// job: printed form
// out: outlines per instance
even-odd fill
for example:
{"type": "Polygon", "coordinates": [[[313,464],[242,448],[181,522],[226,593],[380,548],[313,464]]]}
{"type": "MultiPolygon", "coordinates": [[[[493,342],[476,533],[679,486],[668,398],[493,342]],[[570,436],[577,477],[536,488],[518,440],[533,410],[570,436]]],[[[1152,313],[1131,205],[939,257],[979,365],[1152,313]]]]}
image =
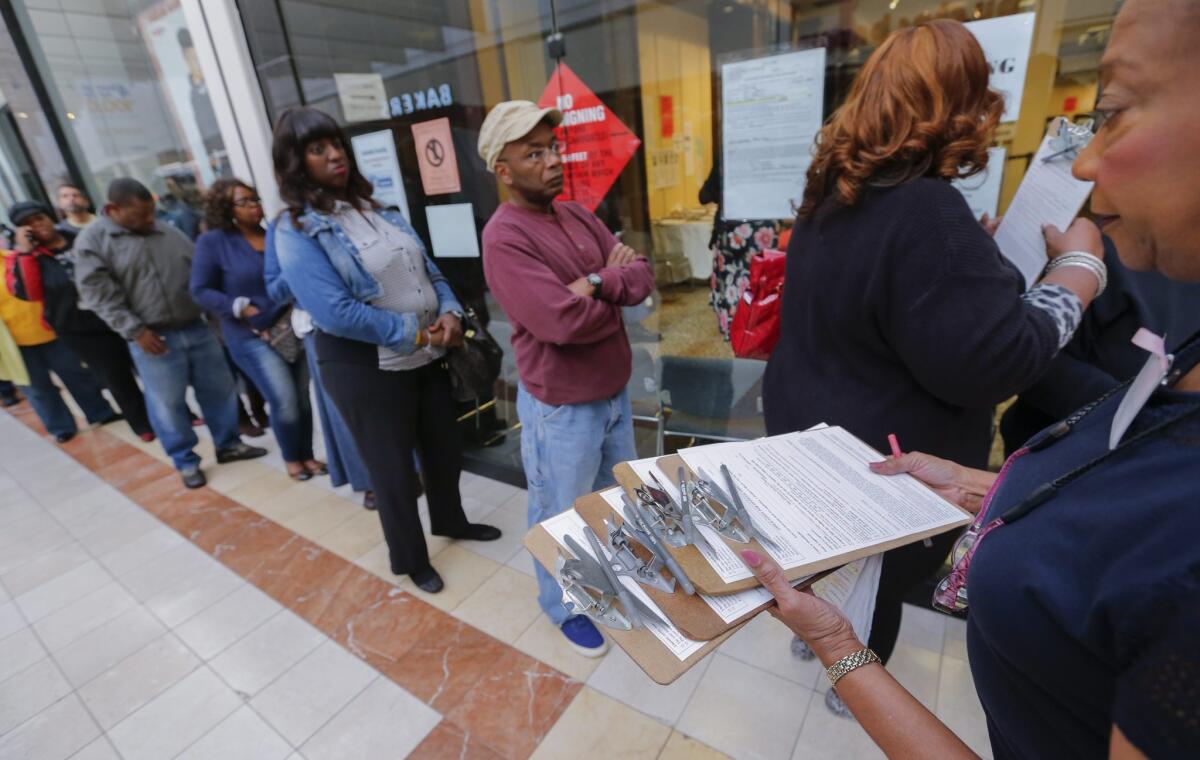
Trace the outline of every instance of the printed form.
{"type": "Polygon", "coordinates": [[[1064,231],[1076,217],[1092,190],[1093,183],[1077,180],[1072,174],[1073,152],[1065,151],[1055,139],[1064,120],[1060,119],[1052,126],[1029,165],[1024,177],[995,234],[994,239],[1002,254],[1018,267],[1025,279],[1027,289],[1036,281],[1048,262],[1048,258],[1042,228],[1047,223],[1064,231]]]}
{"type": "Polygon", "coordinates": [[[840,427],[829,427],[744,442],[717,444],[680,450],[679,454],[693,472],[719,473],[721,464],[727,465],[755,525],[775,545],[763,547],[785,568],[795,568],[849,552],[858,551],[931,530],[947,530],[969,522],[970,517],[929,490],[916,479],[906,475],[888,477],[871,473],[867,463],[880,460],[881,455],[840,427]]]}

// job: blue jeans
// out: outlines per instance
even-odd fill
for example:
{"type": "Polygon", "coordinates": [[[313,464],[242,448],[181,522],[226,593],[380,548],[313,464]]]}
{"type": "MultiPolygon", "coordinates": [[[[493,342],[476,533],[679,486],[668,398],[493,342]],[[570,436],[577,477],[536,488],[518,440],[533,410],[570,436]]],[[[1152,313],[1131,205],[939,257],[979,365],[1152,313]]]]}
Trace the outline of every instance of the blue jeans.
{"type": "MultiPolygon", "coordinates": [[[[528,526],[532,525],[572,508],[575,498],[616,484],[611,470],[618,463],[636,458],[636,453],[629,398],[625,390],[610,398],[586,403],[555,406],[543,403],[534,397],[521,385],[518,389],[517,408],[522,427],[521,453],[528,486],[528,526]]],[[[535,570],[539,588],[539,605],[555,625],[561,624],[570,614],[561,602],[562,591],[555,579],[535,561],[535,570]]]]}
{"type": "Polygon", "coordinates": [[[263,340],[256,338],[248,339],[235,336],[228,338],[226,345],[233,360],[264,396],[269,406],[269,421],[285,462],[304,462],[312,459],[313,422],[309,388],[309,372],[306,360],[301,356],[293,364],[286,361],[263,340]]]}
{"type": "Polygon", "coordinates": [[[315,334],[311,333],[304,337],[305,350],[310,376],[313,380],[318,414],[325,444],[325,456],[332,486],[338,487],[348,482],[354,491],[360,492],[373,490],[370,478],[351,434],[342,416],[326,392],[321,380],[316,358],[315,334]]]}
{"type": "Polygon", "coordinates": [[[220,344],[214,334],[203,322],[197,321],[190,326],[161,332],[168,349],[166,354],[153,356],[143,351],[136,342],[129,342],[130,353],[145,387],[146,402],[151,424],[161,443],[177,469],[200,464],[200,457],[192,450],[199,441],[192,427],[186,402],[186,390],[191,384],[217,450],[238,445],[237,403],[234,381],[220,344]]]}
{"type": "Polygon", "coordinates": [[[59,339],[36,346],[23,346],[19,349],[30,378],[30,384],[22,389],[48,432],[55,436],[77,433],[76,421],[50,377],[49,372],[53,371],[64,383],[90,423],[95,424],[111,420],[117,413],[102,395],[102,387],[95,377],[83,367],[78,356],[59,339]]]}

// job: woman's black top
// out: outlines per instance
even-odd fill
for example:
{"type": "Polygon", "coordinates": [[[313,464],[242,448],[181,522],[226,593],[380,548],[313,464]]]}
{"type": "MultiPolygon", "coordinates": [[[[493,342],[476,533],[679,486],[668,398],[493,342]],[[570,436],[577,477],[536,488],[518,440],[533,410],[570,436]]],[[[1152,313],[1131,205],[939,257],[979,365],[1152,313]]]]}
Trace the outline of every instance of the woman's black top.
{"type": "MultiPolygon", "coordinates": [[[[1144,754],[1154,758],[1200,758],[1200,395],[1160,387],[1123,437],[1124,442],[1177,415],[1192,414],[1162,431],[1115,453],[1019,520],[991,531],[979,544],[968,574],[969,602],[967,641],[972,676],[987,718],[995,758],[1106,758],[1113,724],[1144,754]]],[[[1016,457],[996,492],[986,519],[1001,515],[1038,488],[1107,452],[1113,416],[1123,397],[1119,392],[1082,418],[1067,435],[1046,448],[1016,457]]],[[[1178,369],[1191,368],[1200,357],[1200,343],[1176,359],[1178,369]]]]}
{"type": "Polygon", "coordinates": [[[923,177],[892,188],[870,187],[853,208],[828,200],[811,219],[798,219],[790,241],[783,295],[781,337],[768,363],[764,380],[764,407],[767,431],[772,435],[803,429],[821,422],[842,426],[882,452],[887,450],[887,433],[896,433],[903,449],[921,451],[976,467],[986,466],[992,435],[993,406],[1039,379],[1058,351],[1058,333],[1052,317],[1020,300],[1024,281],[971,214],[961,194],[945,181],[923,177]]]}

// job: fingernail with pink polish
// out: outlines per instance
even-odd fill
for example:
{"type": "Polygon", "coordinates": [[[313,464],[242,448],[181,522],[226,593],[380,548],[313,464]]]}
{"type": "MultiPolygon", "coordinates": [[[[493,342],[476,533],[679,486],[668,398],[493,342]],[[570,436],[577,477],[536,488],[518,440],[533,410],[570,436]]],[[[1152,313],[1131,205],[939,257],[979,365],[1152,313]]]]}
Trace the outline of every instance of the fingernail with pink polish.
{"type": "Polygon", "coordinates": [[[763,558],[756,552],[752,550],[744,550],[739,553],[747,565],[753,568],[760,566],[763,558]]]}

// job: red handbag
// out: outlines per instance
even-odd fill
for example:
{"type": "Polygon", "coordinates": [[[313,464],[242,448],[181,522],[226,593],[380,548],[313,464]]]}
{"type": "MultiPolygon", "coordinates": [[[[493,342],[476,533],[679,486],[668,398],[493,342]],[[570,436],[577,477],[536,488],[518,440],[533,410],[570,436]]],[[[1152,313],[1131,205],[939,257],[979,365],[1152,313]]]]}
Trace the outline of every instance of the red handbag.
{"type": "Polygon", "coordinates": [[[730,331],[730,342],[736,357],[767,360],[779,338],[781,326],[781,304],[786,262],[786,253],[779,250],[766,250],[752,255],[749,281],[736,310],[730,331]]]}

